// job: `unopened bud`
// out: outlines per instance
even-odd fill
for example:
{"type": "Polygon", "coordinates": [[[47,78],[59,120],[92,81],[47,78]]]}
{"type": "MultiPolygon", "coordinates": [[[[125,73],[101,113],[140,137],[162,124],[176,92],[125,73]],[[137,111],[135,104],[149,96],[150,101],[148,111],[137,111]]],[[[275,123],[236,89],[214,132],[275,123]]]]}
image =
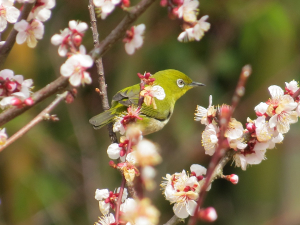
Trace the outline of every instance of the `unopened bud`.
{"type": "Polygon", "coordinates": [[[116,168],[116,163],[115,165],[114,161],[110,160],[112,161],[109,161],[109,166],[113,167],[111,168],[116,168]]]}
{"type": "Polygon", "coordinates": [[[25,99],[24,103],[29,106],[33,105],[34,103],[33,99],[31,97],[26,99],[25,99]]]}
{"type": "Polygon", "coordinates": [[[178,14],[178,7],[176,7],[172,9],[172,14],[176,16],[177,18],[178,14]]]}
{"type": "Polygon", "coordinates": [[[81,35],[76,35],[73,39],[73,41],[76,46],[80,46],[81,42],[82,42],[82,38],[81,35]]]}
{"type": "Polygon", "coordinates": [[[173,3],[179,6],[181,6],[183,4],[183,0],[172,0],[173,3]]]}
{"type": "Polygon", "coordinates": [[[246,125],[246,129],[251,133],[255,132],[255,125],[252,123],[247,123],[246,125]]]}
{"type": "Polygon", "coordinates": [[[239,179],[238,175],[234,174],[230,174],[232,175],[227,175],[226,178],[227,180],[234,184],[237,184],[239,180],[239,179]]]}
{"type": "Polygon", "coordinates": [[[23,103],[22,102],[21,100],[17,98],[13,98],[11,101],[11,105],[15,106],[19,106],[23,103]]]}
{"type": "Polygon", "coordinates": [[[161,0],[160,3],[160,4],[162,7],[166,7],[167,5],[167,0],[161,0]]]}
{"type": "Polygon", "coordinates": [[[213,207],[209,207],[205,209],[200,209],[198,213],[198,217],[202,220],[208,222],[213,222],[217,219],[217,215],[216,211],[213,207]]]}
{"type": "Polygon", "coordinates": [[[122,3],[124,7],[129,7],[130,5],[130,0],[122,0],[122,3]]]}

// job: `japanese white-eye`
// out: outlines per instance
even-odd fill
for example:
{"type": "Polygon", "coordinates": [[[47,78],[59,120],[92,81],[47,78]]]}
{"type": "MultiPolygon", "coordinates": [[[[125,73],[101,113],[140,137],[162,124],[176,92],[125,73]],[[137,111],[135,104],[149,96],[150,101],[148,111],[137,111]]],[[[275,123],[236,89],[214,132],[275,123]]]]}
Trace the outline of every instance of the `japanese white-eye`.
{"type": "MultiPolygon", "coordinates": [[[[188,76],[181,72],[173,69],[168,69],[156,73],[150,77],[155,79],[152,85],[145,85],[146,89],[149,86],[160,86],[163,90],[165,95],[163,99],[159,100],[158,98],[154,99],[154,106],[148,104],[144,101],[138,115],[143,120],[136,120],[136,123],[141,127],[143,135],[149,134],[161,130],[168,122],[173,113],[174,107],[177,100],[189,90],[194,87],[200,86],[204,86],[204,84],[192,81],[188,76]]],[[[113,97],[111,109],[104,112],[91,118],[89,121],[95,129],[99,129],[110,123],[114,123],[118,117],[119,118],[127,113],[127,108],[131,106],[137,106],[138,104],[140,93],[140,83],[132,86],[125,88],[118,92],[113,97]]]]}

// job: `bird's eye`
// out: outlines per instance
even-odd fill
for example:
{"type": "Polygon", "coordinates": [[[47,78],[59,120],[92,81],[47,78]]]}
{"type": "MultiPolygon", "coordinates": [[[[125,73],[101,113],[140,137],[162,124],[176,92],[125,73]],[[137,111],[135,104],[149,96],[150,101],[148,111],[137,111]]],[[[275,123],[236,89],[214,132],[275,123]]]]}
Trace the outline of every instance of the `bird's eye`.
{"type": "Polygon", "coordinates": [[[185,84],[183,80],[182,79],[178,79],[177,82],[178,87],[182,88],[185,84]]]}

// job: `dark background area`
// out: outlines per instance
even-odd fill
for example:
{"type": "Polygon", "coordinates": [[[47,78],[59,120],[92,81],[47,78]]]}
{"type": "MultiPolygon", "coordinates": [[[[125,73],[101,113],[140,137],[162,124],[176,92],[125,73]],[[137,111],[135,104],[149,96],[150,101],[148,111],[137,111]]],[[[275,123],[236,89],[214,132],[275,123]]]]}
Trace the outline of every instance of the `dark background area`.
{"type": "MultiPolygon", "coordinates": [[[[267,88],[271,85],[278,85],[284,88],[284,82],[300,79],[300,23],[300,0],[231,0],[201,0],[200,5],[200,16],[208,15],[212,27],[200,42],[178,43],[177,37],[181,31],[180,22],[168,19],[166,8],[162,8],[157,0],[138,20],[135,24],[146,23],[144,46],[132,56],[128,56],[124,49],[124,44],[121,40],[104,56],[103,60],[109,99],[120,89],[139,82],[136,73],[151,72],[167,69],[176,69],[182,71],[196,81],[205,83],[206,87],[191,90],[177,102],[174,113],[168,125],[159,132],[146,137],[159,144],[163,161],[157,168],[157,179],[158,185],[163,175],[189,169],[190,165],[196,163],[207,167],[210,157],[205,155],[201,142],[201,136],[204,126],[193,120],[196,105],[207,107],[209,95],[213,95],[213,104],[230,103],[241,69],[246,64],[252,64],[253,72],[246,87],[246,93],[233,116],[245,124],[247,117],[255,119],[254,107],[262,101],[268,100],[269,96],[267,88]]],[[[78,97],[75,102],[69,105],[62,103],[52,112],[60,118],[60,122],[42,122],[2,152],[0,158],[0,225],[16,225],[39,224],[48,225],[93,224],[101,214],[94,196],[96,188],[113,190],[121,184],[120,174],[109,167],[106,150],[110,142],[106,128],[95,131],[87,120],[102,111],[100,98],[94,90],[97,86],[97,77],[94,66],[91,70],[93,84],[79,89],[78,97]]],[[[267,151],[267,160],[244,171],[230,163],[224,170],[225,174],[236,173],[240,179],[238,186],[223,180],[214,181],[204,205],[215,207],[219,217],[215,224],[245,225],[256,224],[270,225],[277,224],[293,225],[300,224],[300,181],[298,173],[300,166],[299,136],[300,130],[299,124],[294,124],[286,135],[284,142],[275,149],[267,151]]],[[[58,1],[50,20],[45,23],[45,35],[34,50],[24,45],[15,45],[3,68],[11,69],[17,74],[22,74],[27,79],[34,79],[35,92],[59,76],[59,69],[65,59],[58,56],[56,46],[51,45],[50,40],[51,36],[68,26],[68,20],[80,20],[90,23],[87,5],[89,1],[70,0],[58,1]]],[[[53,96],[5,125],[9,137],[32,119],[53,100],[53,96]]],[[[147,193],[162,213],[160,224],[165,223],[172,215],[172,208],[161,194],[158,186],[155,191],[147,193]]],[[[101,40],[115,27],[125,14],[118,7],[107,19],[98,23],[98,27],[101,40]]],[[[93,47],[92,34],[88,29],[83,42],[89,52],[93,47]]],[[[9,28],[3,35],[7,35],[9,28]]]]}

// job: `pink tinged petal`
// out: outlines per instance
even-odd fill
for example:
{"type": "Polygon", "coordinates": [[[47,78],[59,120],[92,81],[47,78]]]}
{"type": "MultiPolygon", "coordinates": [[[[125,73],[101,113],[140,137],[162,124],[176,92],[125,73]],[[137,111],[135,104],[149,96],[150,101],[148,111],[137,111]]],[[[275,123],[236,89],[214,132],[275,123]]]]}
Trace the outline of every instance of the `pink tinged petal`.
{"type": "Polygon", "coordinates": [[[298,122],[298,115],[296,111],[292,111],[294,112],[290,112],[289,115],[289,123],[292,124],[298,122]]]}
{"type": "Polygon", "coordinates": [[[71,76],[74,71],[74,66],[70,63],[68,61],[69,59],[61,66],[60,71],[61,75],[67,77],[71,76]]]}
{"type": "Polygon", "coordinates": [[[58,49],[58,53],[61,57],[65,57],[67,55],[68,51],[67,47],[64,45],[60,45],[58,49]]]}
{"type": "Polygon", "coordinates": [[[70,22],[69,20],[69,28],[73,30],[74,28],[75,30],[77,26],[77,22],[75,20],[71,20],[70,22]]]}
{"type": "Polygon", "coordinates": [[[78,73],[74,74],[69,78],[69,81],[71,85],[76,87],[80,85],[81,83],[81,75],[78,73]]]}
{"type": "Polygon", "coordinates": [[[245,149],[247,146],[248,145],[242,142],[240,142],[237,144],[237,148],[241,150],[245,149]]]}
{"type": "Polygon", "coordinates": [[[125,49],[127,53],[127,54],[131,55],[134,54],[135,50],[135,46],[131,43],[133,42],[128,42],[130,43],[125,43],[125,49]]]}
{"type": "Polygon", "coordinates": [[[132,43],[134,43],[135,48],[140,48],[143,44],[143,37],[139,35],[135,35],[132,41],[132,43]]]}
{"type": "MultiPolygon", "coordinates": [[[[22,20],[19,22],[15,23],[14,28],[16,30],[19,32],[26,31],[26,30],[28,26],[29,25],[27,21],[23,20],[22,20]]],[[[24,42],[23,40],[22,44],[24,42]]]]}
{"type": "Polygon", "coordinates": [[[54,35],[53,35],[51,39],[51,43],[54,45],[60,45],[62,42],[64,38],[62,35],[56,34],[54,35]]]}
{"type": "Polygon", "coordinates": [[[109,213],[110,205],[109,203],[105,203],[104,201],[99,201],[99,208],[101,212],[103,215],[107,215],[109,213]]]}
{"type": "Polygon", "coordinates": [[[105,0],[93,0],[94,5],[97,7],[101,7],[103,5],[104,1],[105,0]]]}
{"type": "Polygon", "coordinates": [[[8,69],[3,69],[5,70],[1,70],[0,73],[0,77],[2,77],[4,79],[8,78],[9,79],[13,77],[14,76],[14,72],[12,70],[8,69]]]}
{"type": "Polygon", "coordinates": [[[7,21],[6,20],[4,17],[0,16],[0,32],[2,32],[5,28],[6,30],[7,25],[7,21]]]}
{"type": "Polygon", "coordinates": [[[102,6],[101,8],[103,13],[110,13],[114,10],[115,6],[114,4],[113,4],[109,1],[105,1],[105,2],[102,6]]]}
{"type": "Polygon", "coordinates": [[[256,153],[254,154],[247,154],[245,157],[245,158],[247,162],[247,163],[252,165],[261,163],[261,161],[265,158],[265,154],[266,150],[256,150],[256,153]]]}
{"type": "Polygon", "coordinates": [[[86,54],[86,50],[84,46],[82,45],[80,45],[79,50],[80,54],[85,55],[86,54]]]}
{"type": "Polygon", "coordinates": [[[269,105],[264,102],[259,103],[254,109],[256,113],[257,112],[258,112],[262,114],[265,114],[269,105]]]}
{"type": "Polygon", "coordinates": [[[142,35],[144,32],[146,27],[145,24],[141,24],[137,26],[136,26],[134,30],[134,34],[137,35],[142,35]]]}
{"type": "Polygon", "coordinates": [[[109,197],[109,190],[107,189],[96,189],[95,194],[95,199],[99,201],[103,200],[109,197]]]}
{"type": "Polygon", "coordinates": [[[268,88],[268,89],[273,100],[274,99],[279,98],[279,97],[284,95],[284,91],[278,86],[277,85],[273,85],[268,88]]]}
{"type": "Polygon", "coordinates": [[[88,29],[88,25],[84,22],[80,22],[77,27],[77,31],[81,33],[82,33],[88,29]]]}
{"type": "Polygon", "coordinates": [[[84,72],[84,76],[82,82],[83,83],[87,84],[91,84],[92,82],[92,80],[89,73],[88,72],[84,72]]]}
{"type": "Polygon", "coordinates": [[[120,151],[123,149],[116,143],[114,143],[110,145],[109,146],[107,150],[107,153],[110,159],[118,159],[120,156],[120,151]]]}
{"type": "Polygon", "coordinates": [[[27,36],[26,32],[19,32],[17,35],[16,39],[16,43],[19,44],[23,44],[26,40],[27,36]]]}
{"type": "Polygon", "coordinates": [[[198,164],[195,164],[191,165],[191,169],[190,167],[191,172],[195,172],[196,174],[196,176],[201,176],[206,174],[206,169],[205,167],[198,164]]]}
{"type": "Polygon", "coordinates": [[[38,39],[42,39],[44,34],[44,24],[41,22],[36,20],[33,22],[37,22],[33,25],[37,25],[37,26],[34,30],[34,36],[38,39]]]}
{"type": "Polygon", "coordinates": [[[22,86],[29,88],[33,85],[33,80],[31,79],[26,79],[26,80],[22,82],[22,86]]]}
{"type": "Polygon", "coordinates": [[[276,127],[277,123],[277,119],[278,115],[276,114],[277,115],[272,116],[269,121],[270,128],[272,128],[276,127]]]}
{"type": "Polygon", "coordinates": [[[87,55],[81,55],[80,59],[81,59],[80,63],[83,67],[88,68],[90,68],[93,64],[93,60],[91,56],[87,55]]]}
{"type": "Polygon", "coordinates": [[[7,7],[6,10],[6,15],[7,21],[11,23],[15,23],[17,20],[20,14],[20,11],[16,8],[12,6],[11,7],[7,7]]]}
{"type": "Polygon", "coordinates": [[[37,19],[43,22],[47,21],[51,16],[51,10],[50,10],[46,8],[42,9],[38,12],[38,13],[36,17],[36,19],[37,19]]]}
{"type": "Polygon", "coordinates": [[[48,2],[46,6],[46,8],[51,9],[55,7],[56,3],[56,1],[54,0],[48,0],[48,2]]]}
{"type": "Polygon", "coordinates": [[[186,207],[189,214],[189,215],[193,216],[196,208],[197,206],[197,205],[196,201],[192,200],[188,201],[188,202],[186,207]]]}
{"type": "Polygon", "coordinates": [[[293,110],[297,107],[298,103],[294,102],[294,100],[291,96],[287,95],[285,95],[279,100],[281,100],[280,103],[280,105],[284,105],[282,107],[282,111],[289,111],[293,110]]]}
{"type": "Polygon", "coordinates": [[[120,3],[122,1],[120,0],[111,0],[114,5],[116,5],[120,3]]]}
{"type": "Polygon", "coordinates": [[[185,203],[176,203],[173,207],[173,211],[176,216],[183,219],[187,218],[189,215],[189,213],[186,208],[185,203]]]}
{"type": "Polygon", "coordinates": [[[22,84],[24,80],[23,76],[21,75],[15,75],[13,78],[14,80],[20,84],[22,84]]]}

